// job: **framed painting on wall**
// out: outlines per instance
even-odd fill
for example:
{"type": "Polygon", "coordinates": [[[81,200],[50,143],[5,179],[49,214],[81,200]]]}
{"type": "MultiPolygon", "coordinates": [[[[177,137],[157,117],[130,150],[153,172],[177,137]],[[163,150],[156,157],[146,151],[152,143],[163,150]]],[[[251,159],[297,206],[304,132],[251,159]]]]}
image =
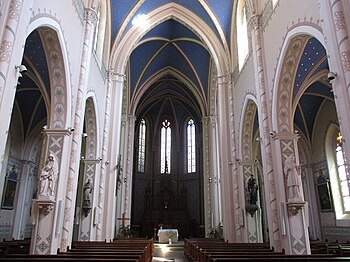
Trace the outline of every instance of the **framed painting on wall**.
{"type": "Polygon", "coordinates": [[[319,198],[320,208],[321,212],[332,212],[333,210],[332,200],[331,197],[329,185],[329,181],[327,180],[326,182],[320,183],[317,184],[318,194],[319,198]]]}

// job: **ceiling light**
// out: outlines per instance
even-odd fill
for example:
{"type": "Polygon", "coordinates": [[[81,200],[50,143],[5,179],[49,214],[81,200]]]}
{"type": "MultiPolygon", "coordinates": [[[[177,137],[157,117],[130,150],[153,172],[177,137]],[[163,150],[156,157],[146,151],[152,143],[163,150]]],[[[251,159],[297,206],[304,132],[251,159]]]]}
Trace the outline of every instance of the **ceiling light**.
{"type": "Polygon", "coordinates": [[[143,14],[138,14],[132,21],[132,25],[136,27],[138,27],[143,29],[147,29],[149,27],[148,16],[149,15],[143,14]]]}

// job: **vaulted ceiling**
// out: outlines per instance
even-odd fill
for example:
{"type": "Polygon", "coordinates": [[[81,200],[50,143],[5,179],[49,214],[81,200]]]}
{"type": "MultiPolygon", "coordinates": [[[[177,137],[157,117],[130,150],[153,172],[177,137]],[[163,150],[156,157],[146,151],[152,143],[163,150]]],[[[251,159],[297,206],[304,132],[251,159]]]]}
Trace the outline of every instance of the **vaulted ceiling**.
{"type": "MultiPolygon", "coordinates": [[[[129,102],[133,103],[136,95],[140,93],[142,89],[147,89],[143,94],[142,99],[138,99],[139,103],[136,115],[141,116],[153,109],[155,113],[161,109],[161,105],[171,104],[176,117],[179,121],[186,114],[199,117],[206,114],[209,92],[209,85],[212,57],[206,44],[194,30],[174,15],[152,28],[146,29],[142,37],[130,56],[128,78],[129,76],[129,102]]],[[[233,5],[234,1],[230,0],[219,1],[215,0],[198,1],[190,0],[147,0],[143,1],[131,0],[129,1],[111,1],[112,17],[112,46],[119,42],[133,26],[132,21],[137,16],[150,14],[168,4],[177,4],[181,10],[189,15],[198,19],[203,24],[207,24],[224,49],[229,46],[233,5]]]]}
{"type": "MultiPolygon", "coordinates": [[[[168,19],[143,32],[137,44],[130,55],[128,65],[129,103],[135,103],[135,96],[141,94],[141,98],[137,99],[135,115],[140,117],[146,114],[159,114],[160,111],[169,112],[178,120],[187,115],[201,118],[206,112],[210,95],[209,89],[213,58],[203,39],[189,26],[175,16],[170,15],[168,19]]],[[[127,0],[123,1],[111,0],[111,24],[112,46],[120,41],[132,27],[132,21],[138,14],[148,14],[168,4],[176,4],[181,6],[182,10],[204,23],[211,29],[211,34],[218,39],[224,50],[230,45],[230,36],[234,5],[234,0],[178,0],[174,1],[166,0],[127,0]]],[[[40,34],[37,30],[29,35],[26,42],[23,63],[28,67],[28,72],[19,79],[16,96],[16,106],[21,115],[25,137],[31,129],[46,117],[50,96],[50,85],[48,68],[40,34]]],[[[304,133],[305,137],[311,140],[315,118],[325,100],[334,100],[329,84],[325,78],[314,81],[301,96],[300,89],[307,81],[322,70],[328,70],[327,55],[325,50],[321,43],[311,37],[301,57],[294,84],[294,97],[297,101],[295,116],[295,123],[300,131],[304,133]]]]}

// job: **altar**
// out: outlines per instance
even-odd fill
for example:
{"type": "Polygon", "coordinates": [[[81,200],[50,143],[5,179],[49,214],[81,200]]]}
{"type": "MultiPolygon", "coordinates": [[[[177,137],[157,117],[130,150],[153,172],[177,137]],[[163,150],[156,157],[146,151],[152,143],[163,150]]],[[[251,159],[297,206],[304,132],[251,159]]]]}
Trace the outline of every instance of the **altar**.
{"type": "Polygon", "coordinates": [[[172,243],[177,243],[178,239],[178,230],[176,229],[159,229],[158,234],[157,234],[159,239],[159,243],[169,243],[169,238],[170,238],[172,243]]]}

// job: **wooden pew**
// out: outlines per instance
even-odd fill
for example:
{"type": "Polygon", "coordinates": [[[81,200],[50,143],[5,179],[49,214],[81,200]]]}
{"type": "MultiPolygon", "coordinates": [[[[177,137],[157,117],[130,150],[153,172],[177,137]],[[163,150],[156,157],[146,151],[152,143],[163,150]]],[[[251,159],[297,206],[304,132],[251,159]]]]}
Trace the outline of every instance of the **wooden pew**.
{"type": "MultiPolygon", "coordinates": [[[[350,261],[350,257],[341,257],[338,253],[334,256],[331,252],[323,254],[301,255],[287,255],[282,252],[274,252],[273,248],[269,248],[269,246],[265,244],[241,243],[227,243],[214,240],[213,241],[204,239],[185,239],[185,245],[184,252],[189,261],[197,262],[228,261],[301,261],[350,261]]],[[[344,247],[344,252],[348,251],[347,247],[344,247]]]]}
{"type": "Polygon", "coordinates": [[[153,239],[138,239],[136,240],[130,240],[114,241],[109,243],[101,241],[83,241],[73,242],[72,247],[65,252],[60,252],[56,255],[49,255],[7,254],[0,258],[1,261],[20,261],[24,260],[31,261],[54,261],[58,260],[69,261],[81,261],[85,260],[90,261],[117,261],[121,262],[125,261],[134,262],[151,262],[153,255],[153,239]]]}
{"type": "Polygon", "coordinates": [[[189,261],[196,261],[203,262],[210,261],[210,255],[214,256],[227,255],[233,255],[242,253],[245,254],[249,254],[256,253],[260,255],[267,254],[276,253],[268,244],[262,243],[228,243],[223,241],[219,241],[214,239],[185,239],[184,252],[185,255],[189,261]]]}
{"type": "Polygon", "coordinates": [[[4,254],[11,253],[16,253],[27,254],[29,253],[30,243],[30,239],[18,240],[5,240],[4,238],[3,242],[0,242],[0,256],[4,254]]]}
{"type": "Polygon", "coordinates": [[[154,254],[154,244],[153,239],[126,239],[124,240],[117,240],[108,243],[104,242],[94,241],[79,241],[73,242],[72,248],[67,251],[67,253],[94,253],[98,252],[104,255],[108,254],[113,255],[114,253],[125,254],[129,253],[133,254],[137,254],[141,255],[140,261],[148,262],[151,261],[154,254]]]}
{"type": "Polygon", "coordinates": [[[240,261],[259,261],[263,262],[276,261],[299,261],[297,262],[308,261],[316,262],[319,261],[349,261],[349,257],[339,257],[328,255],[323,256],[317,255],[284,255],[280,256],[273,256],[255,257],[257,256],[248,257],[240,256],[224,258],[214,258],[210,261],[215,262],[219,262],[240,261]]]}

